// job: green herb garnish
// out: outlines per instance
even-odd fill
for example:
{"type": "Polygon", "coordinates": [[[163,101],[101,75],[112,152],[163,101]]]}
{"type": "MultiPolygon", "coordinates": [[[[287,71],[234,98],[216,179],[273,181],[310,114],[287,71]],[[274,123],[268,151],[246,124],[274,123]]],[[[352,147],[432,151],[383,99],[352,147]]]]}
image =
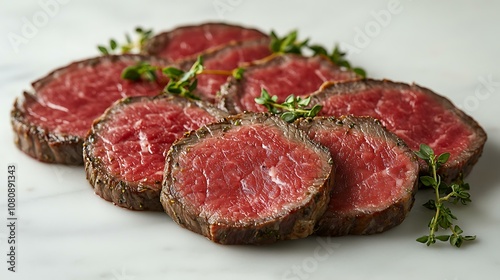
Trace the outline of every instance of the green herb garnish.
{"type": "Polygon", "coordinates": [[[126,80],[137,81],[143,80],[152,81],[157,81],[158,78],[156,73],[159,69],[163,74],[169,78],[169,81],[163,90],[163,94],[170,94],[177,95],[191,99],[200,100],[200,98],[193,93],[197,86],[197,75],[203,71],[203,63],[200,55],[195,62],[187,72],[174,67],[166,67],[164,68],[153,66],[145,62],[140,62],[135,65],[126,67],[122,72],[121,77],[126,80]]]}
{"type": "Polygon", "coordinates": [[[147,40],[151,37],[153,33],[152,29],[144,29],[140,27],[135,28],[135,32],[138,38],[134,42],[128,33],[125,34],[126,43],[120,44],[114,39],[110,39],[109,46],[99,45],[97,47],[100,52],[104,55],[117,54],[125,54],[130,53],[134,51],[139,52],[143,47],[147,40]]]}
{"type": "Polygon", "coordinates": [[[205,69],[203,65],[203,59],[199,55],[197,59],[188,71],[185,71],[175,67],[170,67],[162,68],[150,65],[149,63],[144,62],[140,62],[135,65],[126,67],[122,72],[121,78],[133,81],[145,80],[150,81],[157,81],[157,76],[156,74],[159,69],[163,74],[169,78],[169,81],[162,92],[177,95],[192,99],[199,100],[200,98],[193,94],[197,86],[197,76],[201,74],[223,75],[235,77],[237,79],[241,79],[244,72],[244,68],[237,68],[233,70],[217,70],[205,69]]]}
{"type": "Polygon", "coordinates": [[[237,68],[232,71],[232,76],[237,80],[241,80],[243,76],[245,69],[240,67],[241,68],[237,68]]]}
{"type": "Polygon", "coordinates": [[[292,94],[286,98],[285,102],[281,103],[276,102],[278,98],[276,95],[272,96],[264,89],[261,90],[261,97],[255,98],[255,102],[266,107],[268,111],[274,114],[280,115],[281,119],[285,120],[287,122],[292,122],[298,118],[303,117],[313,117],[317,115],[322,108],[322,105],[317,104],[310,108],[306,108],[309,104],[311,100],[310,96],[304,99],[300,97],[296,97],[292,94]]]}
{"type": "Polygon", "coordinates": [[[187,72],[177,68],[173,67],[167,67],[162,70],[163,74],[167,76],[170,80],[164,90],[165,93],[168,93],[181,96],[192,99],[199,100],[200,98],[192,93],[197,88],[197,75],[202,73],[204,69],[202,57],[198,56],[197,60],[195,62],[187,72]]]}
{"type": "Polygon", "coordinates": [[[349,61],[345,57],[347,53],[341,51],[337,44],[330,54],[323,46],[319,45],[309,45],[309,38],[302,41],[297,41],[298,33],[296,29],[288,34],[283,37],[279,38],[273,30],[270,35],[271,39],[270,48],[273,53],[276,54],[293,53],[302,55],[305,48],[310,49],[313,53],[313,55],[322,55],[327,58],[335,64],[348,70],[352,71],[361,77],[366,79],[366,71],[359,67],[352,67],[349,61]]]}
{"type": "Polygon", "coordinates": [[[278,37],[274,31],[271,31],[270,38],[271,36],[270,48],[273,53],[280,54],[287,53],[302,54],[302,49],[307,46],[309,39],[307,39],[301,42],[297,41],[298,31],[294,30],[282,38],[278,37]]]}
{"type": "Polygon", "coordinates": [[[121,77],[128,80],[137,81],[142,80],[140,79],[151,81],[156,81],[157,79],[156,71],[159,70],[159,67],[153,66],[148,63],[144,62],[140,62],[135,65],[126,67],[122,72],[121,77]]]}
{"type": "Polygon", "coordinates": [[[346,53],[341,51],[338,45],[336,45],[330,54],[327,51],[323,46],[317,45],[310,45],[312,46],[308,46],[314,53],[314,55],[322,55],[326,57],[335,64],[339,66],[352,71],[363,78],[366,78],[366,71],[363,69],[359,67],[352,67],[350,63],[350,62],[345,59],[346,53]]]}
{"type": "Polygon", "coordinates": [[[424,243],[428,246],[434,244],[437,240],[446,242],[447,240],[453,246],[460,247],[464,241],[471,241],[476,239],[476,236],[462,236],[463,231],[459,226],[454,224],[454,220],[458,218],[452,214],[451,209],[444,204],[446,202],[451,202],[455,204],[459,202],[464,205],[471,202],[469,191],[470,187],[469,184],[463,182],[462,178],[448,185],[442,181],[440,175],[437,174],[437,170],[448,161],[450,154],[446,153],[436,156],[431,148],[427,145],[421,143],[419,151],[415,152],[418,157],[422,159],[428,164],[430,176],[426,175],[419,178],[423,185],[434,188],[435,194],[435,198],[428,201],[423,206],[436,212],[429,223],[429,235],[425,235],[417,239],[418,242],[424,243]],[[439,235],[435,235],[439,228],[451,231],[451,234],[439,235]]]}

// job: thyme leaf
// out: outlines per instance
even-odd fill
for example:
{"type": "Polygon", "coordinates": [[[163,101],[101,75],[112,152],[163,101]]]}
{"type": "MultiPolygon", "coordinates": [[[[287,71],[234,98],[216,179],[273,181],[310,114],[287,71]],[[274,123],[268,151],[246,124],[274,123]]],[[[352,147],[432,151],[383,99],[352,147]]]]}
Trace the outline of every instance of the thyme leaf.
{"type": "Polygon", "coordinates": [[[163,68],[151,65],[145,62],[140,62],[135,65],[129,66],[122,70],[121,78],[124,79],[134,81],[146,80],[147,81],[158,81],[157,71],[161,70],[161,73],[169,78],[169,81],[163,90],[163,94],[169,94],[178,95],[190,99],[199,100],[200,98],[193,93],[197,86],[197,75],[203,71],[202,57],[200,56],[191,67],[190,70],[186,71],[173,67],[167,67],[163,68]]]}
{"type": "Polygon", "coordinates": [[[352,71],[361,77],[366,79],[366,72],[363,68],[357,67],[352,67],[349,61],[345,57],[347,53],[340,50],[340,49],[337,43],[334,48],[330,54],[323,46],[317,45],[312,45],[307,47],[313,51],[314,55],[322,55],[326,57],[335,64],[341,67],[352,71]]]}
{"type": "Polygon", "coordinates": [[[199,100],[200,98],[193,93],[197,87],[198,81],[197,76],[201,74],[222,75],[235,77],[237,79],[241,79],[244,72],[244,68],[238,68],[231,70],[219,70],[205,69],[203,65],[203,60],[201,56],[198,56],[196,60],[188,71],[183,70],[175,67],[166,67],[164,68],[153,66],[145,62],[140,62],[135,65],[126,67],[122,72],[121,77],[124,79],[134,81],[144,80],[151,81],[157,81],[157,71],[160,70],[162,74],[169,78],[169,83],[164,87],[163,93],[177,95],[192,99],[199,100]]]}
{"type": "Polygon", "coordinates": [[[421,143],[419,151],[414,152],[416,155],[427,163],[429,167],[429,172],[432,176],[420,176],[420,182],[424,185],[433,188],[435,193],[435,199],[431,199],[422,206],[436,212],[429,223],[429,235],[425,235],[415,240],[421,243],[425,243],[428,247],[438,241],[449,242],[451,246],[460,247],[466,241],[476,240],[476,236],[462,235],[463,231],[455,222],[457,218],[452,212],[450,208],[444,202],[450,202],[455,204],[459,202],[464,205],[470,202],[469,184],[463,182],[463,178],[460,177],[457,181],[448,186],[437,173],[437,170],[446,163],[450,156],[450,153],[444,153],[438,156],[435,155],[433,150],[427,145],[421,143]],[[435,233],[440,229],[449,230],[452,234],[438,235],[435,233]]]}
{"type": "Polygon", "coordinates": [[[99,51],[102,55],[119,54],[125,54],[135,52],[139,52],[147,41],[153,34],[152,29],[145,29],[141,27],[137,27],[134,29],[137,38],[134,42],[128,33],[125,34],[125,43],[118,43],[114,38],[110,39],[108,45],[98,45],[97,47],[99,51]]]}
{"type": "Polygon", "coordinates": [[[318,45],[313,45],[309,44],[309,38],[302,41],[298,41],[298,30],[294,30],[282,37],[280,37],[272,30],[270,36],[271,37],[270,48],[273,53],[276,54],[292,53],[302,55],[304,50],[308,49],[313,52],[313,56],[321,55],[327,58],[335,64],[342,68],[352,71],[362,78],[366,78],[367,74],[363,68],[357,67],[352,67],[350,63],[346,58],[346,52],[342,52],[337,44],[334,47],[331,53],[328,52],[325,47],[318,45]]]}
{"type": "Polygon", "coordinates": [[[202,73],[204,69],[202,56],[198,56],[197,60],[195,62],[188,71],[184,71],[180,69],[172,67],[167,67],[162,70],[163,74],[167,76],[170,80],[164,89],[164,93],[167,93],[181,96],[192,99],[199,100],[200,98],[192,93],[197,88],[197,75],[202,73]]]}
{"type": "Polygon", "coordinates": [[[240,67],[235,69],[232,72],[232,76],[237,80],[241,80],[245,71],[245,69],[240,67]]]}
{"type": "Polygon", "coordinates": [[[278,97],[275,95],[271,96],[266,89],[263,88],[261,92],[261,96],[255,99],[255,103],[265,106],[269,112],[278,115],[287,122],[292,122],[299,118],[304,117],[313,117],[317,115],[320,111],[322,109],[322,105],[317,104],[311,108],[307,108],[310,102],[311,98],[309,97],[306,98],[296,97],[293,94],[288,96],[283,103],[277,103],[278,97]]]}
{"type": "Polygon", "coordinates": [[[151,81],[156,81],[157,79],[157,75],[156,73],[159,68],[155,66],[150,65],[149,63],[144,62],[140,62],[135,65],[126,67],[123,71],[121,75],[122,79],[125,79],[133,81],[138,81],[142,79],[144,80],[151,81]]]}
{"type": "Polygon", "coordinates": [[[298,31],[294,30],[288,34],[283,37],[279,38],[274,31],[271,31],[270,38],[271,36],[270,48],[273,53],[280,54],[287,53],[302,54],[303,48],[307,46],[309,39],[302,41],[297,41],[298,31]]]}

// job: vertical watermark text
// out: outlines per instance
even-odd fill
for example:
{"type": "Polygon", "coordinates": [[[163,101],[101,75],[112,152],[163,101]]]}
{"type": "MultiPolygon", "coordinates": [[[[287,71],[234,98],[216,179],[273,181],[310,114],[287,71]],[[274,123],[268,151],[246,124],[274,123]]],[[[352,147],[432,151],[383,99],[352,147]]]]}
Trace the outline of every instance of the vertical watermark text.
{"type": "Polygon", "coordinates": [[[7,269],[12,272],[16,272],[17,258],[18,260],[17,251],[17,240],[16,236],[17,230],[17,217],[16,213],[17,207],[17,164],[9,164],[7,167],[7,209],[7,218],[6,225],[8,229],[7,232],[7,248],[8,246],[6,257],[7,255],[7,269]]]}

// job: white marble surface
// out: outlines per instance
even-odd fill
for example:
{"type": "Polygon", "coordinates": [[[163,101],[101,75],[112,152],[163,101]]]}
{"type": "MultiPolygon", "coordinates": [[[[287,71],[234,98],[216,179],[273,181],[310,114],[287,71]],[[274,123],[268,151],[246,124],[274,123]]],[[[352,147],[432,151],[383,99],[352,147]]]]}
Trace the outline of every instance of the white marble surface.
{"type": "Polygon", "coordinates": [[[497,279],[500,272],[500,181],[499,177],[500,141],[499,121],[500,83],[499,50],[500,2],[496,1],[313,1],[261,1],[239,0],[181,1],[108,1],[86,0],[44,1],[27,0],[23,1],[3,1],[0,5],[0,182],[0,279],[252,279],[449,279],[497,279]],[[419,205],[432,195],[425,191],[418,193],[416,206],[402,225],[385,233],[373,236],[326,239],[311,238],[261,247],[217,245],[174,224],[166,214],[133,212],[116,207],[96,196],[85,179],[83,168],[41,164],[15,149],[8,115],[13,100],[36,79],[69,62],[97,55],[95,46],[113,37],[121,39],[124,33],[139,25],[159,31],[179,25],[221,20],[253,26],[268,31],[272,28],[282,33],[298,27],[302,36],[327,45],[339,42],[351,51],[349,57],[354,64],[364,66],[371,77],[418,83],[446,96],[481,123],[489,137],[482,157],[468,179],[472,186],[472,204],[455,210],[464,231],[478,235],[478,240],[458,250],[447,246],[426,247],[414,242],[415,238],[425,233],[430,213],[419,205]],[[16,163],[18,171],[17,273],[7,272],[7,163],[16,163]],[[16,47],[8,40],[14,33],[26,39],[16,47]],[[37,30],[23,35],[26,23],[35,21],[37,30]],[[390,20],[375,20],[382,10],[391,12],[390,20]],[[58,3],[46,11],[42,3],[58,3]]]}

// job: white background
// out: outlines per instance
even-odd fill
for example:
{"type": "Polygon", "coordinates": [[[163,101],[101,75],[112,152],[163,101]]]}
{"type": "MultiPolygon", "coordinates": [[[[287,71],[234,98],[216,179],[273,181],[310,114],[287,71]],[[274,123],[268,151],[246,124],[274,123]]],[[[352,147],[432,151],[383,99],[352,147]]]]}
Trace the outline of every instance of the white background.
{"type": "Polygon", "coordinates": [[[500,279],[500,184],[498,162],[500,158],[499,104],[500,100],[500,16],[500,2],[490,1],[304,1],[261,1],[239,0],[195,1],[127,1],[67,0],[58,2],[25,0],[21,1],[3,1],[0,5],[0,149],[0,279],[263,279],[500,279]],[[82,167],[69,167],[39,163],[20,152],[14,145],[9,113],[14,99],[34,81],[54,69],[78,60],[98,55],[96,45],[107,42],[111,36],[123,42],[123,34],[139,25],[161,31],[181,25],[201,23],[208,21],[225,21],[259,28],[268,33],[272,28],[281,34],[298,28],[300,36],[331,47],[336,42],[350,51],[349,57],[354,65],[363,66],[371,77],[419,84],[447,97],[478,121],[485,129],[489,137],[482,157],[467,180],[472,185],[472,205],[454,208],[460,224],[467,234],[477,234],[478,240],[457,250],[444,244],[429,248],[413,240],[426,233],[426,226],[431,213],[420,205],[432,196],[430,191],[419,191],[415,206],[403,224],[385,233],[372,236],[352,236],[328,239],[308,238],[304,240],[284,242],[269,246],[223,246],[215,244],[174,224],[165,213],[134,212],[116,207],[96,196],[87,182],[82,167]],[[17,273],[7,272],[7,166],[10,162],[17,165],[18,186],[17,273]],[[10,42],[16,36],[24,37],[22,44],[10,42]],[[25,31],[30,23],[36,30],[25,31]]]}

